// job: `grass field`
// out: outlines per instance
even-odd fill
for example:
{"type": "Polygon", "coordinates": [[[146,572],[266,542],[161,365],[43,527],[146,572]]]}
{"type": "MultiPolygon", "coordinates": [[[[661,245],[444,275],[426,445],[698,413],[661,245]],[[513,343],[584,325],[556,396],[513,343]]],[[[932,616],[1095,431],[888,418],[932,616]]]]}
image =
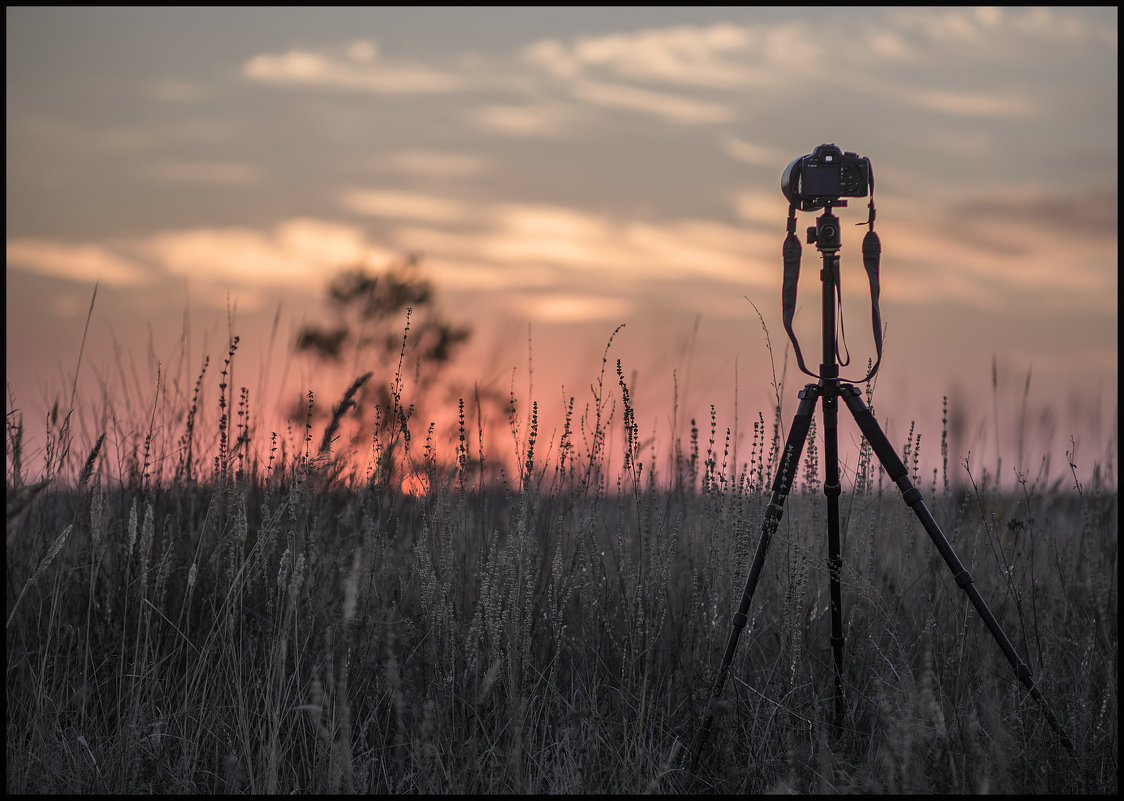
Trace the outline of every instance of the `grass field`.
{"type": "Polygon", "coordinates": [[[21,418],[7,414],[7,792],[12,793],[538,793],[737,792],[1116,794],[1118,787],[1118,491],[1114,481],[1023,481],[1012,492],[979,475],[963,490],[914,476],[934,515],[1076,747],[1076,759],[1066,753],[901,496],[869,454],[845,476],[842,498],[845,715],[834,717],[822,464],[808,447],[773,543],[697,774],[686,771],[763,519],[777,460],[777,439],[760,418],[748,460],[732,465],[720,432],[675,445],[658,464],[640,444],[626,383],[610,387],[551,444],[537,442],[533,411],[514,437],[524,469],[503,474],[461,415],[450,442],[425,441],[425,427],[405,447],[402,409],[379,410],[403,426],[375,429],[368,471],[345,472],[320,428],[255,455],[233,386],[225,389],[216,428],[204,431],[193,404],[161,427],[146,419],[125,451],[100,439],[73,454],[65,420],[55,419],[43,475],[26,475],[21,465],[21,418]],[[609,470],[608,443],[625,454],[621,468],[609,470]],[[424,487],[423,494],[402,492],[404,474],[424,487]],[[151,434],[155,428],[176,433],[166,445],[151,434]]]}

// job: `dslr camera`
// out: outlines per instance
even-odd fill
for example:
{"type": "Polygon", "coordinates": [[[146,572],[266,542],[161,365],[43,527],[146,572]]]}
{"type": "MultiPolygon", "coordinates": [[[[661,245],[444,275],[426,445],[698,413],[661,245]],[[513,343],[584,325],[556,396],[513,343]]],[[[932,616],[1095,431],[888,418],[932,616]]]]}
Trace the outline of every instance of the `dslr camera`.
{"type": "Polygon", "coordinates": [[[782,191],[791,204],[803,211],[810,211],[838,201],[842,197],[864,197],[872,191],[873,175],[869,158],[860,156],[852,152],[843,152],[833,144],[824,144],[815,148],[811,154],[799,157],[792,161],[784,171],[781,178],[782,191]]]}

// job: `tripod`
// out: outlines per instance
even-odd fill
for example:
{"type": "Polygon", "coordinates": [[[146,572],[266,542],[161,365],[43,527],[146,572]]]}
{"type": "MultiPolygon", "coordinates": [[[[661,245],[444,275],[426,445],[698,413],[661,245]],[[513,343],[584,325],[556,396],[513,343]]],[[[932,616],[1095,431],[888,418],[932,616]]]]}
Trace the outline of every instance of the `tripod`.
{"type": "MultiPolygon", "coordinates": [[[[836,717],[841,721],[845,707],[842,676],[844,645],[840,571],[842,564],[839,524],[839,497],[841,493],[838,458],[837,426],[839,399],[843,400],[885,471],[901,491],[904,502],[913,510],[952,573],[958,587],[965,592],[1019,678],[1039,706],[1071,757],[1076,757],[1074,747],[1035,684],[1027,665],[1021,660],[922,499],[922,495],[909,479],[907,470],[853,384],[838,378],[835,306],[839,283],[840,228],[838,218],[831,212],[832,206],[845,206],[847,201],[835,200],[824,204],[824,212],[808,232],[809,243],[815,243],[822,255],[823,313],[823,358],[817,383],[807,384],[798,394],[800,401],[785,444],[764,517],[761,538],[752,560],[739,607],[734,615],[722,662],[710,693],[705,721],[696,743],[691,772],[694,776],[713,721],[713,704],[724,686],[766,557],[771,538],[776,532],[810,426],[817,401],[822,399],[825,468],[824,491],[827,503],[829,584],[836,717]]],[[[791,325],[799,263],[800,244],[795,235],[795,206],[791,207],[785,248],[785,324],[802,370],[816,377],[805,368],[791,325]]],[[[877,309],[878,280],[877,275],[880,246],[873,230],[874,210],[871,201],[870,232],[863,244],[863,256],[870,276],[875,337],[881,357],[880,319],[877,309]]],[[[877,361],[864,381],[871,379],[878,366],[877,361]]]]}

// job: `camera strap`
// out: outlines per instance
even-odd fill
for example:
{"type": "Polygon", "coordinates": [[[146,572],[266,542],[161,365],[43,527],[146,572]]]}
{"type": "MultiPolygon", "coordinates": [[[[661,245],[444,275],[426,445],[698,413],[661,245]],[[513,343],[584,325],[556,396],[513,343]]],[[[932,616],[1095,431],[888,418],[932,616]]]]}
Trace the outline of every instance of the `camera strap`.
{"type": "Polygon", "coordinates": [[[821,377],[807,369],[796,337],[792,325],[795,308],[802,251],[802,246],[795,233],[796,227],[796,208],[791,204],[786,228],[788,232],[783,244],[782,253],[784,272],[782,291],[782,300],[783,324],[792,343],[799,368],[808,375],[817,378],[821,377]]]}
{"type": "MultiPolygon", "coordinates": [[[[794,349],[798,365],[805,374],[818,379],[824,377],[807,369],[792,324],[795,311],[802,249],[801,244],[795,233],[796,227],[796,208],[791,204],[787,226],[787,234],[782,247],[784,270],[782,289],[782,301],[783,323],[794,349]]],[[[868,276],[872,306],[872,324],[876,353],[876,359],[866,377],[856,383],[863,383],[871,379],[878,369],[882,355],[882,328],[879,304],[880,288],[879,274],[881,249],[880,240],[874,229],[875,210],[872,196],[869,206],[870,211],[868,220],[869,230],[865,236],[862,245],[863,262],[868,276]]],[[[841,307],[841,290],[837,281],[837,293],[839,293],[841,307]]]]}
{"type": "Polygon", "coordinates": [[[874,229],[875,210],[872,185],[868,221],[869,229],[864,237],[862,246],[863,260],[868,277],[870,287],[873,336],[876,349],[876,359],[866,377],[860,383],[865,383],[877,372],[882,356],[882,326],[879,303],[880,289],[880,280],[879,276],[881,248],[880,240],[874,229]]]}

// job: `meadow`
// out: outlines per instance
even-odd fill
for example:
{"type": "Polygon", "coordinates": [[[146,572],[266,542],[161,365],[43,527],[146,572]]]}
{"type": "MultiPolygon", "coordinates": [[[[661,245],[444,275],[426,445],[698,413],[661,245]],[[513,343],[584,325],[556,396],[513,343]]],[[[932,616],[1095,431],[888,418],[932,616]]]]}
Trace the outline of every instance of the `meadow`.
{"type": "Polygon", "coordinates": [[[22,417],[9,405],[6,450],[6,788],[9,793],[1101,793],[1118,791],[1118,491],[1111,465],[1085,485],[1074,475],[1023,477],[1009,490],[982,470],[962,483],[919,473],[916,442],[900,451],[929,507],[1076,747],[1067,754],[899,493],[867,449],[844,474],[841,516],[845,658],[843,718],[834,712],[822,467],[816,435],[810,435],[696,772],[689,771],[693,746],[761,528],[786,420],[758,415],[748,458],[733,462],[727,434],[701,419],[686,442],[642,443],[622,366],[607,359],[589,400],[576,400],[556,441],[538,441],[536,404],[511,398],[510,436],[518,467],[485,449],[486,436],[465,410],[439,430],[410,415],[396,374],[364,447],[354,452],[336,430],[352,404],[348,393],[328,418],[279,435],[255,430],[245,391],[228,378],[234,343],[222,372],[218,408],[198,409],[200,384],[122,434],[118,421],[79,444],[68,411],[48,417],[43,471],[26,473],[22,417]]]}

